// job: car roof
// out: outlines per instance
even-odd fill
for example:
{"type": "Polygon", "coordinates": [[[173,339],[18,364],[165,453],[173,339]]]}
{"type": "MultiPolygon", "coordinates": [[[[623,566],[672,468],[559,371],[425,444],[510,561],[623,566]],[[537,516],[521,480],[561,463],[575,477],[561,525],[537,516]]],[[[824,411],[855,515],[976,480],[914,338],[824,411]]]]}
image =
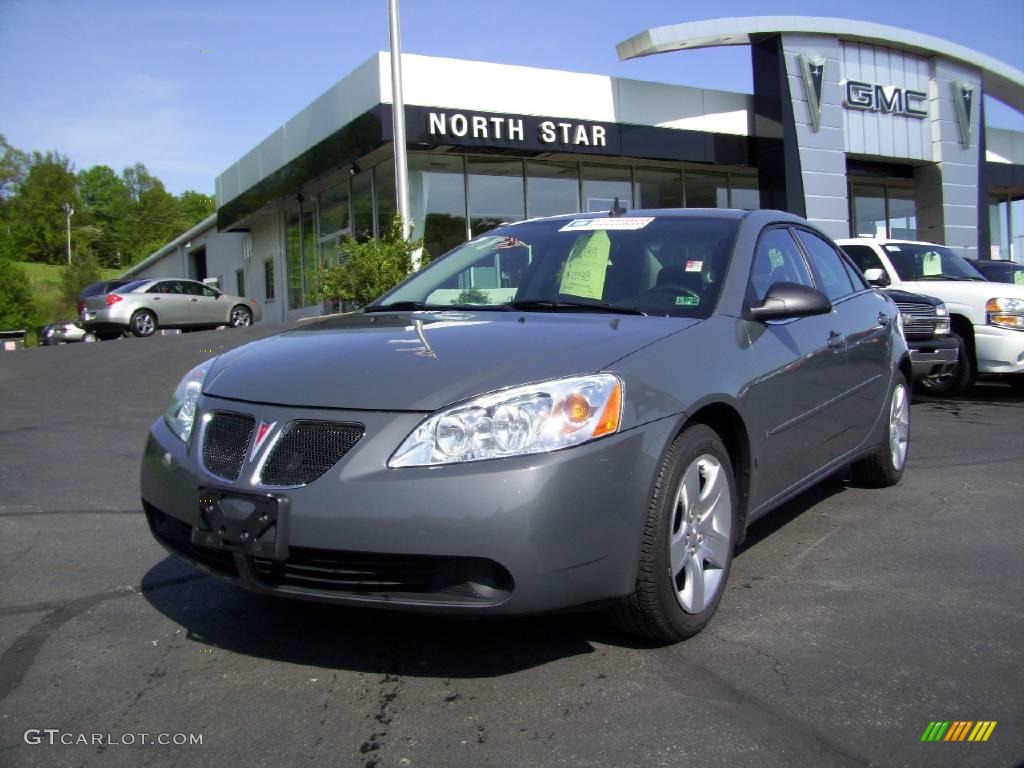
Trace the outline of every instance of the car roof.
{"type": "MultiPolygon", "coordinates": [[[[619,217],[650,217],[683,219],[708,218],[739,220],[751,214],[768,209],[757,209],[753,210],[743,209],[715,208],[674,208],[652,209],[640,208],[642,209],[625,209],[619,217]]],[[[501,226],[510,226],[542,221],[569,221],[581,219],[609,218],[609,211],[600,212],[571,213],[542,217],[535,217],[502,224],[501,226]]],[[[791,214],[780,211],[771,211],[785,219],[800,222],[805,221],[791,214]]]]}

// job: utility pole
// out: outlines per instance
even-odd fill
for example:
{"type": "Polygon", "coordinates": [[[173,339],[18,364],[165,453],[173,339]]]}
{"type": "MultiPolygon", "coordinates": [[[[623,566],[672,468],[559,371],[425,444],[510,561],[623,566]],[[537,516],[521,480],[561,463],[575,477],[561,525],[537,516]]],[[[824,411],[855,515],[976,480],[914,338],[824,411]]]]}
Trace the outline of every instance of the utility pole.
{"type": "MultiPolygon", "coordinates": [[[[404,106],[404,99],[402,87],[401,52],[398,0],[389,0],[390,47],[391,58],[393,118],[393,137],[397,206],[402,225],[403,238],[407,240],[411,232],[410,206],[409,201],[408,170],[404,106]]],[[[419,254],[414,257],[414,270],[419,268],[419,254]]]]}
{"type": "Polygon", "coordinates": [[[67,248],[67,262],[70,267],[71,261],[71,217],[74,212],[73,206],[69,203],[63,203],[62,208],[66,215],[67,248]]]}

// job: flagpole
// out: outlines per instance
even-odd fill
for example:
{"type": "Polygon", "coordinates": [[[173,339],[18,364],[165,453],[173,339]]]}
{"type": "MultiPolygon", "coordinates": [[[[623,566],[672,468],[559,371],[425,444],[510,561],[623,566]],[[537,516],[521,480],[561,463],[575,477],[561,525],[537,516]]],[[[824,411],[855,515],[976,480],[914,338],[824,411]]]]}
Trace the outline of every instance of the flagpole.
{"type": "MultiPolygon", "coordinates": [[[[397,0],[389,0],[390,47],[391,59],[393,116],[392,114],[396,191],[398,212],[401,219],[403,238],[408,239],[411,232],[408,175],[404,104],[402,85],[401,50],[398,4],[397,0]]],[[[418,268],[419,264],[415,263],[413,268],[418,268]]]]}

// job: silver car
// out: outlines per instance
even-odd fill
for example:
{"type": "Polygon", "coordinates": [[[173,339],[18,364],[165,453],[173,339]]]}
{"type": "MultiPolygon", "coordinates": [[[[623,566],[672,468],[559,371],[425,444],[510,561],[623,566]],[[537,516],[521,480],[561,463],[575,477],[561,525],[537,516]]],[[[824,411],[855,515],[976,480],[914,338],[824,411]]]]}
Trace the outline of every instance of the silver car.
{"type": "Polygon", "coordinates": [[[87,297],[80,303],[80,319],[84,328],[95,333],[101,338],[110,338],[127,330],[137,337],[151,336],[158,328],[211,328],[223,325],[242,327],[250,325],[261,318],[261,309],[254,299],[226,294],[195,280],[177,279],[148,279],[128,283],[110,292],[87,297]]]}
{"type": "Polygon", "coordinates": [[[895,303],[871,287],[829,239],[800,218],[780,212],[688,209],[558,217],[501,226],[438,259],[359,313],[325,319],[209,358],[186,375],[150,431],[141,469],[141,499],[154,536],[171,552],[210,574],[256,592],[344,604],[493,615],[535,613],[582,605],[603,605],[625,629],[665,642],[689,637],[707,624],[723,596],[734,551],[752,521],[845,466],[865,486],[890,486],[900,481],[908,454],[911,363],[895,303]]]}

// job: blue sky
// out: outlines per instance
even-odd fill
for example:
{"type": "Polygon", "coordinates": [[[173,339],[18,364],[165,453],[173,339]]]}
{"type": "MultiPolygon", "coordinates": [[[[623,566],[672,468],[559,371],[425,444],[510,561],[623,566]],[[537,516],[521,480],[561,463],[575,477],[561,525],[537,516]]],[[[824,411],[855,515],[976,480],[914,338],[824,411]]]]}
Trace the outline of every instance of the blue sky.
{"type": "MultiPolygon", "coordinates": [[[[191,188],[211,194],[216,175],[370,55],[388,47],[387,0],[307,0],[303,2],[115,0],[0,0],[0,130],[15,147],[27,150],[56,149],[69,156],[79,169],[102,163],[118,169],[142,161],[176,193],[191,188]]],[[[615,44],[650,27],[728,16],[775,15],[825,15],[885,23],[948,39],[1024,70],[1024,0],[976,0],[967,3],[861,0],[775,0],[769,6],[749,0],[718,0],[714,4],[658,0],[497,0],[405,0],[401,4],[403,47],[406,52],[509,63],[752,92],[749,52],[745,47],[674,53],[627,62],[617,60],[615,44]]],[[[997,105],[989,110],[989,123],[1024,130],[1024,116],[997,105]]]]}

